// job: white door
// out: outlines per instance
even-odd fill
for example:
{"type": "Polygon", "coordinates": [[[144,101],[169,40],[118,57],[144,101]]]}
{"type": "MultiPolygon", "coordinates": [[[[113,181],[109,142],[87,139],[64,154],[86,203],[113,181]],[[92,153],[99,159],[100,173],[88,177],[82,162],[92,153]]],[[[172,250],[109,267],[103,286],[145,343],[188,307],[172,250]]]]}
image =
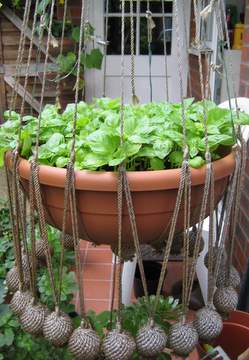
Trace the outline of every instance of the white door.
{"type": "MultiPolygon", "coordinates": [[[[106,6],[107,0],[91,0],[90,21],[95,29],[95,35],[101,39],[105,39],[105,22],[107,17],[108,23],[108,31],[107,35],[109,42],[107,49],[106,64],[106,96],[113,98],[120,97],[121,92],[120,87],[121,61],[120,51],[121,47],[121,2],[118,0],[109,0],[109,8],[107,12],[106,6]]],[[[147,35],[147,21],[146,17],[147,1],[135,0],[133,5],[134,19],[135,44],[135,71],[136,93],[141,102],[150,102],[149,61],[147,35]]],[[[153,33],[151,66],[152,82],[152,95],[153,101],[166,100],[166,75],[164,51],[162,1],[160,0],[150,0],[150,8],[155,26],[153,33]]],[[[180,101],[180,93],[177,60],[177,50],[176,35],[173,16],[173,4],[171,0],[166,0],[164,5],[165,9],[165,28],[167,52],[167,65],[169,97],[170,101],[180,101]]],[[[179,0],[179,19],[181,50],[181,61],[183,68],[184,95],[186,95],[187,71],[187,43],[189,27],[190,9],[190,0],[179,0]]],[[[130,1],[127,0],[126,6],[125,33],[125,102],[130,102],[131,98],[131,69],[130,42],[130,1]]],[[[93,70],[87,71],[86,78],[86,97],[89,102],[94,97],[103,97],[104,65],[101,71],[93,70]]]]}

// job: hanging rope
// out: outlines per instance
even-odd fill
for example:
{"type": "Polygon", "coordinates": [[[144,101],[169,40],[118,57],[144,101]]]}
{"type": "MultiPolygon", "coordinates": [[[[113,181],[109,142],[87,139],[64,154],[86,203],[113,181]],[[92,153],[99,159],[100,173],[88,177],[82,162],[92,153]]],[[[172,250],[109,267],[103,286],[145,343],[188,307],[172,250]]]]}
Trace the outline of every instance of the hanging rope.
{"type": "MultiPolygon", "coordinates": [[[[68,0],[64,0],[64,7],[62,25],[62,30],[60,44],[60,49],[59,56],[61,57],[63,53],[64,44],[65,30],[66,21],[68,5],[68,0]]],[[[60,107],[61,107],[59,99],[60,93],[60,89],[61,79],[58,79],[56,83],[56,102],[60,109],[60,107]]]]}
{"type": "Polygon", "coordinates": [[[103,68],[103,95],[101,96],[105,97],[106,95],[106,80],[107,62],[107,55],[108,37],[108,28],[109,16],[109,0],[106,0],[105,18],[105,35],[104,39],[105,43],[104,49],[103,68]]]}
{"type": "Polygon", "coordinates": [[[25,47],[26,33],[28,27],[28,23],[30,14],[31,4],[31,0],[27,0],[27,1],[24,12],[22,27],[20,36],[18,52],[17,54],[16,67],[14,79],[14,86],[12,90],[10,104],[10,115],[13,108],[14,110],[16,105],[17,91],[20,80],[20,71],[23,59],[24,51],[25,47]]]}
{"type": "MultiPolygon", "coordinates": [[[[166,1],[162,0],[161,4],[162,6],[162,16],[163,34],[163,47],[164,57],[165,75],[165,87],[166,97],[166,101],[169,101],[169,96],[168,77],[168,68],[167,53],[166,34],[166,30],[165,11],[165,2],[166,1]]],[[[169,30],[168,28],[167,30],[169,30]]]]}
{"type": "MultiPolygon", "coordinates": [[[[36,54],[35,65],[35,73],[34,82],[32,88],[32,99],[35,98],[35,94],[37,83],[37,79],[41,79],[39,78],[38,69],[38,64],[40,63],[41,55],[41,51],[42,43],[45,27],[45,14],[46,10],[45,1],[42,8],[42,13],[40,16],[40,24],[39,28],[40,28],[38,40],[38,46],[36,54]]],[[[33,107],[31,106],[32,104],[30,105],[31,111],[31,115],[33,115],[33,107]]]]}
{"type": "MultiPolygon", "coordinates": [[[[16,210],[17,206],[16,201],[16,188],[13,180],[14,176],[14,173],[11,178],[11,176],[10,171],[7,166],[7,162],[6,155],[5,156],[5,169],[7,184],[8,196],[9,202],[10,218],[12,229],[13,240],[14,250],[15,263],[17,267],[17,270],[19,279],[20,291],[24,290],[24,278],[22,264],[22,256],[20,240],[19,235],[19,227],[17,221],[16,210]]],[[[13,172],[15,172],[15,164],[13,164],[13,172]]],[[[12,160],[15,161],[15,158],[12,160]]]]}
{"type": "Polygon", "coordinates": [[[133,0],[130,0],[130,32],[131,40],[130,38],[131,44],[131,83],[132,99],[132,103],[133,105],[137,105],[139,102],[139,100],[136,94],[135,77],[135,43],[134,24],[133,4],[133,0]]]}
{"type": "Polygon", "coordinates": [[[47,69],[48,58],[48,54],[51,36],[53,16],[54,12],[55,0],[52,0],[49,21],[48,35],[47,42],[44,65],[44,70],[42,82],[41,96],[40,105],[40,109],[38,117],[38,121],[36,137],[35,151],[33,160],[31,162],[31,170],[33,173],[33,181],[34,191],[37,209],[38,214],[39,218],[39,224],[41,236],[45,252],[48,270],[50,280],[53,299],[55,304],[56,308],[58,308],[58,301],[56,292],[54,275],[52,266],[52,262],[47,232],[46,225],[46,221],[42,201],[40,185],[39,180],[39,167],[38,162],[39,142],[39,138],[41,126],[41,114],[43,105],[45,88],[47,69]]]}
{"type": "Polygon", "coordinates": [[[147,1],[147,8],[146,12],[147,24],[147,38],[148,46],[149,64],[149,77],[150,95],[150,102],[154,101],[153,100],[153,96],[152,77],[152,35],[153,37],[152,32],[155,27],[155,24],[152,17],[152,13],[150,10],[150,3],[151,2],[147,1]]]}
{"type": "Polygon", "coordinates": [[[228,235],[230,220],[231,220],[231,216],[232,208],[236,191],[236,186],[239,173],[241,165],[241,161],[240,154],[237,150],[235,153],[235,168],[227,193],[225,205],[226,210],[223,224],[220,236],[219,247],[216,254],[216,260],[214,268],[214,280],[217,279],[218,274],[224,249],[225,241],[228,235]]]}
{"type": "MultiPolygon", "coordinates": [[[[24,200],[22,192],[21,193],[18,171],[18,156],[21,140],[22,117],[20,117],[20,121],[19,132],[16,147],[12,154],[13,173],[11,179],[6,168],[6,174],[8,184],[10,209],[12,221],[13,236],[15,252],[15,257],[19,279],[20,285],[20,291],[24,290],[24,284],[22,244],[23,242],[24,250],[27,255],[28,270],[30,271],[30,264],[28,254],[28,250],[26,234],[26,218],[25,214],[26,206],[26,200],[24,200]]],[[[26,34],[25,36],[28,24],[31,5],[31,1],[27,1],[24,13],[23,24],[21,32],[16,65],[15,82],[11,96],[10,109],[10,115],[13,108],[15,108],[16,98],[17,94],[16,93],[20,80],[20,70],[24,53],[26,34]]],[[[31,275],[29,278],[31,282],[31,275]]]]}

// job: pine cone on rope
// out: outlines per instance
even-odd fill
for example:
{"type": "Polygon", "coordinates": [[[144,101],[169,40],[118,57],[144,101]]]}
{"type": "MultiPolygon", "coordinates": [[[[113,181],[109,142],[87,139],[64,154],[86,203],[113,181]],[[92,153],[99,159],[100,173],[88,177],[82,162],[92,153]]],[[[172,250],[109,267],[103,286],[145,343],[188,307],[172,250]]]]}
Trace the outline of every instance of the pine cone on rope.
{"type": "Polygon", "coordinates": [[[17,268],[16,266],[9,270],[6,276],[6,285],[9,291],[9,292],[14,293],[19,290],[19,278],[17,268]]]}
{"type": "MultiPolygon", "coordinates": [[[[6,285],[9,291],[9,292],[14,293],[19,290],[19,279],[18,270],[16,266],[13,267],[13,268],[9,270],[6,276],[6,285]]],[[[25,289],[29,288],[29,274],[27,265],[23,266],[23,275],[24,287],[25,289]]]]}
{"type": "Polygon", "coordinates": [[[211,342],[209,341],[213,340],[219,336],[222,330],[223,326],[223,322],[221,316],[213,309],[209,307],[205,307],[196,312],[196,318],[194,322],[194,326],[198,333],[199,337],[199,339],[206,342],[211,342]]]}
{"type": "MultiPolygon", "coordinates": [[[[45,263],[46,261],[46,254],[44,242],[42,240],[38,240],[36,243],[36,257],[40,262],[45,263]]],[[[51,255],[53,254],[53,250],[52,246],[49,246],[50,253],[51,255]]]]}
{"type": "MultiPolygon", "coordinates": [[[[181,234],[178,234],[174,237],[173,242],[171,248],[171,253],[172,255],[176,255],[180,254],[184,245],[184,233],[179,233],[181,234]]],[[[192,257],[193,257],[196,244],[197,231],[196,228],[194,228],[190,231],[189,236],[189,256],[192,257]]],[[[204,241],[203,237],[201,237],[200,242],[199,254],[203,251],[204,247],[204,241]]]]}
{"type": "Polygon", "coordinates": [[[140,329],[136,338],[136,342],[137,348],[138,351],[141,356],[149,358],[158,356],[163,351],[166,346],[167,342],[167,337],[163,329],[156,325],[148,324],[148,325],[140,329]]]}
{"type": "Polygon", "coordinates": [[[100,339],[96,332],[93,330],[80,325],[80,327],[74,330],[69,340],[68,344],[68,348],[69,352],[73,355],[76,360],[92,360],[96,359],[99,353],[100,349],[100,339]]]}
{"type": "MultiPolygon", "coordinates": [[[[213,266],[214,268],[217,261],[217,258],[218,254],[217,249],[216,247],[213,247],[213,266]]],[[[208,267],[209,257],[209,253],[207,252],[204,258],[204,265],[205,265],[207,269],[208,267]]],[[[221,257],[220,267],[222,267],[224,265],[225,261],[225,254],[222,254],[221,257]]]]}
{"type": "Polygon", "coordinates": [[[48,314],[48,310],[44,305],[38,304],[34,304],[30,303],[22,314],[20,318],[20,322],[23,330],[33,335],[38,335],[42,334],[42,331],[45,319],[48,314]]]}
{"type": "MultiPolygon", "coordinates": [[[[236,268],[233,266],[231,266],[230,273],[229,283],[228,285],[233,287],[233,288],[237,289],[240,287],[241,281],[240,275],[236,268]]],[[[225,265],[225,264],[221,266],[217,277],[216,284],[217,287],[224,287],[226,284],[226,273],[227,269],[225,265]]]]}
{"type": "Polygon", "coordinates": [[[55,346],[61,346],[65,345],[68,341],[73,331],[73,326],[70,317],[66,314],[62,312],[55,311],[46,317],[43,328],[43,333],[45,338],[51,343],[55,346]]]}
{"type": "MultiPolygon", "coordinates": [[[[194,228],[190,231],[189,238],[189,256],[192,257],[194,256],[194,251],[196,244],[197,234],[197,230],[198,229],[194,228]]],[[[200,242],[199,252],[198,255],[203,251],[205,245],[203,237],[201,237],[200,242]]]]}
{"type": "MultiPolygon", "coordinates": [[[[183,233],[178,233],[180,234],[176,234],[173,239],[170,252],[171,255],[180,255],[182,250],[183,244],[183,233]]],[[[164,245],[165,247],[165,244],[164,245]]]]}
{"type": "MultiPolygon", "coordinates": [[[[122,255],[122,260],[125,261],[132,261],[136,253],[135,248],[133,244],[130,244],[122,243],[122,251],[121,249],[122,255]]],[[[111,246],[112,251],[117,257],[118,255],[118,246],[114,244],[112,245],[111,246]]]]}
{"type": "Polygon", "coordinates": [[[19,291],[16,291],[12,298],[10,303],[10,307],[12,311],[14,314],[19,316],[24,312],[31,301],[32,299],[32,295],[30,291],[23,291],[17,290],[19,291]]]}
{"type": "Polygon", "coordinates": [[[169,344],[170,348],[174,351],[174,353],[180,356],[188,356],[194,349],[198,343],[198,334],[196,330],[193,326],[192,324],[186,323],[185,324],[177,323],[172,326],[169,333],[169,344]]]}
{"type": "Polygon", "coordinates": [[[74,240],[72,235],[66,234],[65,233],[64,244],[64,245],[66,249],[70,249],[73,250],[74,248],[74,240]]]}
{"type": "Polygon", "coordinates": [[[214,300],[213,298],[214,305],[217,310],[220,314],[228,314],[232,311],[236,309],[238,302],[238,295],[236,291],[233,287],[230,286],[228,287],[217,288],[214,294],[214,300]]]}
{"type": "Polygon", "coordinates": [[[105,340],[104,338],[103,346],[103,350],[105,357],[106,360],[129,360],[134,352],[136,348],[136,345],[134,340],[129,333],[125,332],[122,332],[118,330],[113,330],[107,334],[105,340]]]}

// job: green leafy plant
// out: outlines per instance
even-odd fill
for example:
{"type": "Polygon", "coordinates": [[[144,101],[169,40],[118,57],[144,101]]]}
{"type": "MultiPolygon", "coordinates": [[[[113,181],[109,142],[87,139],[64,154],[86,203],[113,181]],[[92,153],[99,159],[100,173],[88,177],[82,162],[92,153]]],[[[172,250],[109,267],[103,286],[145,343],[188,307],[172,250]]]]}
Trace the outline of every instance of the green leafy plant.
{"type": "MultiPolygon", "coordinates": [[[[94,36],[94,29],[88,21],[85,25],[84,34],[84,50],[81,55],[80,62],[80,88],[83,88],[84,84],[84,68],[91,69],[96,69],[100,70],[102,66],[103,55],[100,49],[95,47],[94,36]]],[[[58,55],[57,60],[58,69],[60,74],[65,76],[72,75],[77,76],[77,65],[78,61],[77,56],[77,51],[75,51],[77,49],[80,39],[80,27],[71,25],[71,33],[69,30],[65,35],[70,38],[74,41],[74,51],[66,52],[68,53],[58,55]]],[[[61,35],[58,31],[57,36],[61,35]]]]}
{"type": "MultiPolygon", "coordinates": [[[[91,104],[80,102],[77,107],[76,158],[76,169],[115,171],[118,165],[124,161],[128,170],[159,170],[180,167],[183,159],[182,110],[180,104],[174,104],[166,102],[152,103],[134,106],[126,105],[124,112],[124,144],[120,146],[120,99],[99,98],[91,104]]],[[[187,140],[190,156],[190,166],[197,168],[201,167],[205,162],[205,139],[203,106],[205,105],[207,112],[207,129],[209,137],[209,145],[213,161],[222,157],[221,148],[229,150],[235,142],[231,120],[230,110],[218,108],[212,101],[198,102],[193,102],[193,99],[185,99],[187,140]]],[[[64,167],[68,164],[71,145],[75,104],[68,104],[62,115],[56,105],[46,105],[41,114],[41,125],[39,149],[39,163],[52,166],[64,167]]],[[[12,111],[11,114],[7,111],[4,116],[6,121],[0,128],[0,166],[3,165],[3,155],[5,151],[12,149],[16,146],[18,130],[20,123],[20,115],[12,111]]],[[[21,132],[21,155],[28,160],[33,155],[38,118],[31,116],[24,116],[23,121],[24,125],[21,132]]],[[[249,116],[241,111],[239,118],[233,113],[233,120],[235,124],[249,124],[249,116]]]]}
{"type": "MultiPolygon", "coordinates": [[[[9,211],[4,205],[6,204],[0,204],[0,265],[1,263],[0,270],[0,281],[1,291],[3,291],[3,282],[5,278],[7,273],[12,267],[14,263],[14,255],[12,241],[11,229],[9,217],[9,211]]],[[[2,297],[1,294],[3,293],[0,293],[0,301],[2,297]]]]}

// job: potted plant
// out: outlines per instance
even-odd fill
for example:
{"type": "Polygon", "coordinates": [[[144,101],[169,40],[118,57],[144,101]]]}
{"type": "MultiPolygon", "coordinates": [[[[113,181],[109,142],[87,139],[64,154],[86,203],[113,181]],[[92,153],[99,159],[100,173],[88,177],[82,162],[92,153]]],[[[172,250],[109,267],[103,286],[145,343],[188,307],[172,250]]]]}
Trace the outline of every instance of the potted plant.
{"type": "MultiPolygon", "coordinates": [[[[81,238],[87,238],[96,243],[116,244],[118,226],[117,217],[117,169],[119,164],[125,161],[132,193],[139,235],[141,243],[152,243],[158,239],[170,222],[174,208],[179,184],[183,151],[181,105],[164,102],[125,107],[124,145],[120,146],[120,99],[97,99],[91,104],[80,102],[77,109],[76,174],[76,184],[79,231],[81,238]]],[[[70,103],[61,115],[56,106],[47,105],[41,115],[41,126],[39,150],[39,176],[46,215],[49,223],[58,228],[62,226],[64,191],[65,179],[71,141],[73,117],[75,105],[70,103]]],[[[207,126],[209,137],[209,145],[212,157],[215,182],[215,205],[220,200],[225,190],[227,181],[235,166],[235,161],[231,148],[235,141],[232,131],[230,110],[218,108],[213,102],[206,101],[207,115],[207,126]]],[[[204,161],[205,145],[203,119],[203,104],[192,99],[185,99],[187,135],[190,157],[192,189],[191,218],[191,226],[198,221],[206,170],[204,161]]],[[[24,116],[23,123],[19,168],[22,185],[28,192],[28,181],[30,174],[30,164],[28,160],[32,157],[37,123],[37,118],[30,116],[24,116]]],[[[1,165],[3,165],[3,153],[15,147],[19,125],[19,114],[6,112],[5,117],[6,121],[0,129],[0,143],[1,165]]],[[[124,208],[123,223],[123,232],[126,243],[132,242],[132,236],[126,207],[124,208]]],[[[183,231],[183,208],[181,208],[175,232],[183,231]]],[[[249,117],[242,112],[239,119],[235,118],[236,123],[249,124],[249,117]]],[[[10,152],[7,157],[7,167],[12,168],[10,152]]],[[[71,233],[71,225],[69,220],[66,225],[66,232],[71,233]]]]}

